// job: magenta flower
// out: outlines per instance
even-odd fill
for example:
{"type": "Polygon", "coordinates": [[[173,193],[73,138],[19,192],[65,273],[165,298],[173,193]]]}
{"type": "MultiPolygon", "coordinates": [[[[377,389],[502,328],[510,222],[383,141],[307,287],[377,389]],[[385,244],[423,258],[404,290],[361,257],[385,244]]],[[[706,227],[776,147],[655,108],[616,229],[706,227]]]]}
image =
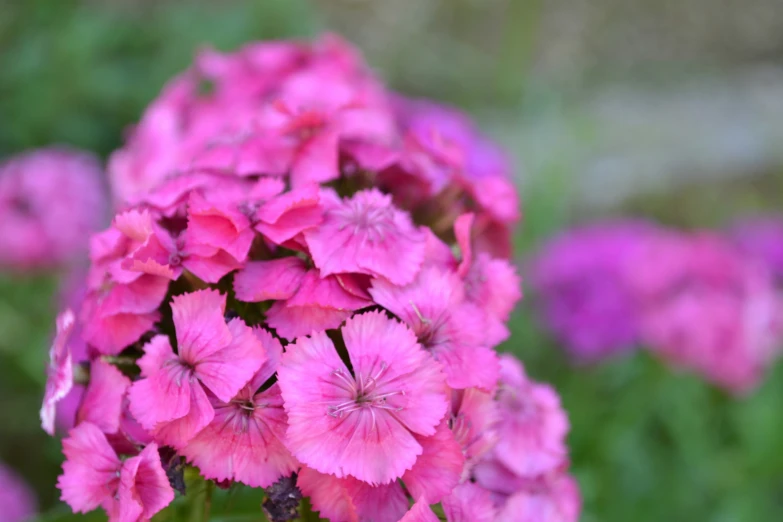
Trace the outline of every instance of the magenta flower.
{"type": "Polygon", "coordinates": [[[269,357],[253,378],[228,403],[216,398],[211,400],[216,413],[211,422],[192,439],[188,443],[182,451],[186,458],[199,468],[203,476],[220,481],[235,480],[254,487],[267,487],[283,476],[287,476],[298,469],[299,465],[284,445],[287,420],[279,387],[276,383],[264,391],[256,392],[262,385],[270,379],[277,369],[282,352],[281,343],[265,330],[256,329],[255,333],[269,357]]]}
{"type": "Polygon", "coordinates": [[[421,270],[415,280],[402,288],[382,279],[374,279],[370,293],[374,300],[404,321],[415,333],[421,345],[430,351],[443,366],[449,387],[462,389],[474,386],[490,389],[494,388],[498,378],[499,366],[496,353],[491,349],[492,344],[487,337],[488,319],[481,308],[467,301],[463,283],[455,273],[430,267],[421,270]]]}
{"type": "Polygon", "coordinates": [[[174,492],[162,467],[157,445],[153,443],[147,446],[136,456],[123,460],[116,454],[99,428],[89,422],[83,422],[71,431],[69,437],[63,441],[63,451],[66,457],[63,467],[63,474],[59,477],[58,486],[62,493],[61,498],[76,512],[86,513],[100,506],[106,511],[111,521],[128,522],[147,520],[174,500],[174,492]]]}
{"type": "Polygon", "coordinates": [[[263,345],[241,319],[233,319],[227,325],[224,319],[225,297],[214,291],[205,290],[174,297],[172,305],[172,313],[179,353],[174,354],[168,336],[155,336],[145,347],[145,355],[138,361],[144,378],[134,383],[129,392],[131,412],[146,430],[155,430],[157,439],[176,448],[184,447],[194,436],[211,422],[215,413],[206,393],[206,389],[227,404],[251,378],[267,358],[263,345]]]}
{"type": "Polygon", "coordinates": [[[76,423],[88,422],[98,427],[103,432],[107,434],[114,434],[120,430],[126,393],[132,382],[116,368],[100,359],[95,359],[90,366],[90,380],[81,402],[76,418],[76,423]]]}
{"type": "Polygon", "coordinates": [[[11,469],[0,463],[0,507],[2,507],[2,517],[5,522],[24,522],[33,518],[36,513],[36,500],[33,492],[23,480],[11,469]]]}
{"type": "Polygon", "coordinates": [[[399,477],[412,466],[423,450],[415,435],[432,436],[447,407],[440,368],[416,341],[414,334],[403,325],[378,312],[369,312],[348,320],[342,330],[343,336],[352,367],[352,371],[342,362],[331,340],[323,333],[314,333],[310,338],[300,338],[283,356],[278,377],[289,420],[287,436],[289,450],[303,463],[322,473],[331,473],[338,477],[351,476],[371,484],[385,484],[399,477]]]}
{"type": "Polygon", "coordinates": [[[409,215],[394,207],[390,197],[375,190],[359,192],[351,198],[343,200],[326,211],[323,223],[317,228],[305,232],[305,239],[315,264],[321,271],[322,275],[351,272],[386,278],[395,284],[406,284],[412,281],[423,263],[425,250],[425,236],[412,222],[409,215]]]}
{"type": "Polygon", "coordinates": [[[658,233],[655,228],[645,222],[621,221],[622,222],[597,224],[568,231],[546,244],[536,258],[533,283],[541,298],[545,323],[577,361],[590,362],[633,349],[639,341],[640,304],[634,290],[639,274],[639,265],[634,261],[640,258],[639,251],[646,251],[649,238],[658,233]]]}
{"type": "Polygon", "coordinates": [[[501,383],[498,395],[498,403],[501,419],[498,429],[498,441],[495,447],[495,454],[502,463],[519,476],[534,477],[563,466],[567,461],[567,451],[565,440],[569,427],[568,420],[555,391],[549,385],[534,383],[528,379],[521,364],[510,355],[502,355],[501,360],[501,383]]]}
{"type": "Polygon", "coordinates": [[[51,147],[27,152],[10,158],[0,165],[0,266],[23,270],[61,266],[81,259],[86,253],[89,235],[101,227],[106,207],[101,168],[97,160],[90,154],[62,147],[51,147]]]}
{"type": "Polygon", "coordinates": [[[708,379],[737,393],[748,392],[759,383],[765,370],[780,354],[783,335],[783,305],[768,270],[753,259],[742,256],[729,242],[718,236],[703,234],[682,237],[679,243],[672,243],[679,260],[667,279],[645,295],[648,303],[643,318],[643,336],[650,348],[675,365],[696,370],[708,379]]]}

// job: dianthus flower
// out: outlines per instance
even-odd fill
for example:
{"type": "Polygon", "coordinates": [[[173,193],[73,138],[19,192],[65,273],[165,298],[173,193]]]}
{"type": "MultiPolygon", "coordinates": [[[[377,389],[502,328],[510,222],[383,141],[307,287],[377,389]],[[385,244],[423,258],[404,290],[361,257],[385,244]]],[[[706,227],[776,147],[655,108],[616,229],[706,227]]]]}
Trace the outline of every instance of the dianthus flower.
{"type": "Polygon", "coordinates": [[[0,504],[3,520],[7,522],[24,522],[33,518],[36,512],[36,500],[32,491],[24,481],[11,469],[0,463],[0,504]]]}
{"type": "MultiPolygon", "coordinates": [[[[274,518],[304,494],[321,517],[336,521],[431,521],[433,504],[465,503],[475,468],[494,451],[506,415],[523,418],[510,432],[557,437],[552,396],[548,403],[522,385],[512,393],[531,395],[517,407],[499,381],[504,368],[494,349],[510,334],[505,324],[521,295],[517,271],[508,259],[512,226],[519,216],[517,197],[502,155],[455,110],[404,100],[386,91],[353,49],[333,36],[314,43],[254,43],[231,55],[204,50],[190,70],[174,79],[148,109],[124,148],[111,155],[110,174],[119,211],[108,228],[92,237],[84,295],[61,320],[60,332],[53,343],[49,381],[42,417],[51,432],[53,409],[70,387],[81,393],[66,451],[62,495],[76,511],[104,506],[113,518],[144,521],[174,498],[160,478],[162,446],[173,484],[178,480],[170,463],[184,463],[224,488],[235,483],[268,489],[264,509],[274,518]],[[90,487],[77,491],[81,477],[90,487]]],[[[510,443],[504,454],[518,469],[541,469],[540,451],[561,447],[523,440],[521,450],[510,443]]]]}
{"type": "Polygon", "coordinates": [[[780,353],[783,336],[783,304],[766,267],[751,257],[744,256],[725,238],[709,233],[695,233],[658,245],[658,249],[671,248],[671,256],[679,259],[661,280],[643,295],[645,306],[642,318],[642,335],[648,347],[673,364],[698,371],[708,379],[737,393],[747,392],[758,384],[766,368],[780,353]]]}
{"type": "Polygon", "coordinates": [[[89,154],[63,147],[51,147],[27,152],[6,159],[0,166],[0,266],[18,270],[59,267],[78,261],[85,253],[89,236],[103,225],[106,209],[104,190],[102,184],[103,174],[98,160],[89,154]]]}
{"type": "Polygon", "coordinates": [[[638,258],[637,251],[644,246],[648,236],[656,231],[653,226],[644,222],[622,221],[609,223],[598,223],[567,231],[545,244],[535,259],[532,280],[541,300],[543,321],[575,359],[581,362],[593,362],[608,356],[633,349],[639,342],[639,305],[636,300],[630,277],[636,277],[632,260],[638,258]]]}

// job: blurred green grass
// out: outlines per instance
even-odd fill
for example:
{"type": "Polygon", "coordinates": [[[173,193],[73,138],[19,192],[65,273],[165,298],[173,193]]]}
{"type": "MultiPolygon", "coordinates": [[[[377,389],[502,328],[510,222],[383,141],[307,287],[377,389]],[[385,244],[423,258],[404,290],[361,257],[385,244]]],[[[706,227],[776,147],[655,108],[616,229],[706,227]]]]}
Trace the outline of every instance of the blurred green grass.
{"type": "MultiPolygon", "coordinates": [[[[642,353],[587,368],[573,368],[535,321],[535,296],[528,295],[512,319],[513,338],[503,347],[521,357],[533,378],[550,382],[559,390],[572,422],[571,442],[573,469],[585,494],[584,522],[702,522],[770,522],[780,520],[783,509],[783,370],[780,364],[756,393],[747,399],[731,398],[692,375],[677,374],[642,353]]],[[[0,20],[0,156],[55,142],[67,142],[105,155],[119,145],[125,128],[134,121],[167,79],[189,63],[197,46],[207,42],[226,50],[252,39],[307,36],[323,28],[317,13],[303,0],[288,0],[163,3],[49,1],[5,2],[0,20]]],[[[54,275],[0,276],[0,414],[5,420],[0,433],[0,459],[18,469],[37,491],[44,510],[56,505],[57,492],[54,486],[60,460],[59,443],[45,436],[37,426],[46,352],[53,324],[57,284],[54,275]]],[[[675,224],[695,226],[718,224],[737,211],[779,207],[782,186],[775,175],[759,186],[755,179],[735,184],[703,187],[634,200],[616,212],[638,212],[675,224]]],[[[565,194],[574,172],[555,162],[530,173],[525,195],[525,223],[517,241],[522,262],[542,240],[569,224],[596,215],[570,206],[565,194]]],[[[419,86],[422,92],[451,92],[457,100],[468,96],[456,81],[454,86],[419,86]]],[[[226,504],[225,515],[233,520],[247,516],[242,507],[226,504]]],[[[76,519],[59,508],[44,520],[76,519]]],[[[504,58],[507,67],[516,66],[514,56],[504,58]]]]}

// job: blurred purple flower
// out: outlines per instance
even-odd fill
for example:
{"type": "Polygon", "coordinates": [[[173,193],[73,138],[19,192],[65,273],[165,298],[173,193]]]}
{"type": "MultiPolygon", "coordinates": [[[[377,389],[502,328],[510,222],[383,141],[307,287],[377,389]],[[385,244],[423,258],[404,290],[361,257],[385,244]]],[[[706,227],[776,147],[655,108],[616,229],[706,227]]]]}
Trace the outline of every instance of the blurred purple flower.
{"type": "Polygon", "coordinates": [[[535,260],[532,281],[542,300],[544,321],[566,348],[578,361],[589,362],[632,349],[638,341],[639,331],[637,302],[628,281],[630,260],[637,257],[636,252],[646,237],[657,228],[643,221],[621,221],[613,223],[600,223],[571,230],[560,235],[545,245],[535,260]]]}
{"type": "Polygon", "coordinates": [[[10,158],[0,165],[0,265],[19,270],[56,267],[65,264],[86,253],[88,236],[101,226],[106,211],[102,183],[102,172],[98,161],[90,154],[62,147],[51,147],[26,152],[10,158]]]}
{"type": "Polygon", "coordinates": [[[11,469],[0,463],[0,522],[21,522],[32,518],[36,512],[36,501],[33,493],[27,484],[11,469]]]}

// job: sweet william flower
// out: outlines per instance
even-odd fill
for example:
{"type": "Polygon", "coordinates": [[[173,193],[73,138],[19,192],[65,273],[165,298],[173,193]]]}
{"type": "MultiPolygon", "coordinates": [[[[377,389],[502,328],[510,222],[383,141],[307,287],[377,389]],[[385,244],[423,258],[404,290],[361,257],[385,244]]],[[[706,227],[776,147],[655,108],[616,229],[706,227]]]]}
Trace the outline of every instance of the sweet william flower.
{"type": "Polygon", "coordinates": [[[57,317],[56,326],[56,334],[49,352],[49,360],[47,380],[42,407],[40,411],[40,417],[43,429],[50,435],[54,435],[56,410],[57,404],[68,395],[73,386],[73,362],[69,344],[75,323],[74,313],[69,309],[67,309],[57,317]]]}
{"type": "Polygon", "coordinates": [[[305,232],[305,241],[315,264],[321,271],[322,275],[351,272],[386,278],[394,284],[406,284],[412,281],[423,264],[426,244],[426,235],[413,224],[409,215],[394,207],[391,198],[374,189],[359,192],[352,197],[344,199],[326,210],[323,223],[317,228],[305,232]]]}
{"type": "Polygon", "coordinates": [[[68,438],[63,441],[63,451],[66,457],[63,467],[63,474],[59,477],[58,486],[62,493],[61,498],[76,512],[86,513],[100,506],[106,511],[111,521],[126,522],[146,521],[174,500],[174,492],[162,467],[157,445],[153,443],[148,445],[136,456],[121,460],[98,427],[88,422],[83,422],[71,431],[68,438]]]}
{"type": "Polygon", "coordinates": [[[216,291],[204,290],[173,297],[172,314],[176,333],[178,353],[174,354],[168,337],[160,335],[153,338],[145,347],[145,355],[138,362],[144,378],[134,383],[129,392],[131,412],[145,429],[153,430],[158,440],[180,449],[213,420],[215,412],[206,393],[207,389],[223,402],[229,402],[251,378],[267,358],[263,345],[239,317],[226,323],[224,319],[225,297],[216,291]]]}
{"type": "Polygon", "coordinates": [[[191,440],[182,450],[183,455],[198,468],[205,477],[220,481],[235,480],[254,487],[266,487],[297,470],[299,465],[284,445],[287,420],[279,387],[276,382],[265,390],[258,392],[262,385],[270,379],[277,369],[282,352],[280,342],[264,329],[255,329],[254,333],[266,351],[268,358],[253,378],[228,403],[214,397],[211,401],[216,413],[213,420],[191,440]]]}
{"type": "Polygon", "coordinates": [[[411,468],[423,450],[415,435],[432,436],[447,407],[442,374],[439,366],[417,342],[414,334],[399,322],[389,319],[382,312],[368,312],[349,319],[341,330],[351,365],[351,369],[340,359],[332,341],[323,331],[299,339],[284,353],[278,374],[279,382],[289,419],[287,446],[301,462],[322,473],[331,473],[339,478],[350,476],[373,485],[389,483],[411,468]]]}

